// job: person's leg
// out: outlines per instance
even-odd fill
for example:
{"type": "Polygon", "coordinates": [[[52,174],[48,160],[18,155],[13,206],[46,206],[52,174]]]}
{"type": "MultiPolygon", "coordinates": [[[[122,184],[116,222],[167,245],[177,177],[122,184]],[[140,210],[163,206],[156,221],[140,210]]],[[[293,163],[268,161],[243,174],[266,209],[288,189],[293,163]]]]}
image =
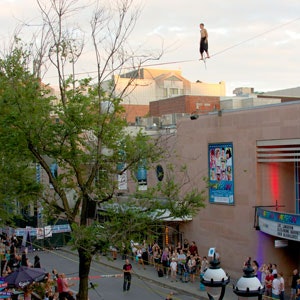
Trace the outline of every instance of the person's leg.
{"type": "Polygon", "coordinates": [[[128,280],[127,283],[127,291],[131,290],[130,289],[131,283],[131,275],[129,275],[127,279],[128,280]]]}
{"type": "Polygon", "coordinates": [[[145,260],[141,259],[141,263],[143,267],[144,270],[145,268],[144,261],[145,260]]]}
{"type": "Polygon", "coordinates": [[[203,51],[204,53],[203,48],[202,42],[201,40],[200,45],[199,51],[201,56],[200,60],[204,59],[203,58],[203,51]]]}
{"type": "Polygon", "coordinates": [[[73,293],[72,292],[68,292],[66,296],[67,300],[75,300],[74,296],[73,298],[73,293]]]}
{"type": "Polygon", "coordinates": [[[123,291],[126,291],[127,287],[127,277],[128,276],[124,275],[123,287],[123,291]]]}

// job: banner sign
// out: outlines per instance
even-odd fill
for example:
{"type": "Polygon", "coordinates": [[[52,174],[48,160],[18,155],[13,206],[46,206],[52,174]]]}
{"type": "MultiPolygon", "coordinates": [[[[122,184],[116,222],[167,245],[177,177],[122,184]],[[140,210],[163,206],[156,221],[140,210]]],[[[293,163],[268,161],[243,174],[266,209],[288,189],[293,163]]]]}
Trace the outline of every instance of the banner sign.
{"type": "Polygon", "coordinates": [[[50,237],[53,235],[51,234],[60,233],[71,232],[71,228],[69,224],[63,224],[61,225],[55,225],[51,226],[49,225],[42,228],[18,228],[14,230],[14,232],[16,235],[17,236],[25,236],[27,232],[28,234],[29,232],[30,236],[37,236],[37,238],[50,237]]]}
{"type": "Polygon", "coordinates": [[[208,144],[208,165],[209,197],[209,203],[216,203],[234,205],[234,183],[233,160],[233,143],[219,143],[217,144],[208,144]]]}

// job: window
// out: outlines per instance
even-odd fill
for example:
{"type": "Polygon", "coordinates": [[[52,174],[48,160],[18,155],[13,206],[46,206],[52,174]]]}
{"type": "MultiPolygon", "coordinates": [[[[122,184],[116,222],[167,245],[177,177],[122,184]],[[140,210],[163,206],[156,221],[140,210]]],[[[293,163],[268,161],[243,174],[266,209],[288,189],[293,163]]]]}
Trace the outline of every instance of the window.
{"type": "Polygon", "coordinates": [[[170,89],[170,93],[171,97],[173,95],[178,95],[178,88],[170,88],[169,91],[170,89]]]}

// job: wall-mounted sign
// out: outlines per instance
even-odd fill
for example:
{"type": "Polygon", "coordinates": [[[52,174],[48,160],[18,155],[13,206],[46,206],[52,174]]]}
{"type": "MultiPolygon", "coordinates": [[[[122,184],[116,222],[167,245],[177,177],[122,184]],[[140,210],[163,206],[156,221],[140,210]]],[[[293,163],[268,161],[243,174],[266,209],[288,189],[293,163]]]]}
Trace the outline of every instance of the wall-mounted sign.
{"type": "Polygon", "coordinates": [[[208,144],[208,168],[209,172],[208,176],[209,188],[209,203],[215,203],[227,204],[234,205],[234,185],[233,162],[233,143],[220,143],[216,144],[208,144]]]}
{"type": "Polygon", "coordinates": [[[285,239],[290,240],[300,241],[300,219],[299,215],[296,215],[279,212],[270,211],[260,208],[258,208],[257,212],[259,227],[261,231],[271,235],[285,239]]]}

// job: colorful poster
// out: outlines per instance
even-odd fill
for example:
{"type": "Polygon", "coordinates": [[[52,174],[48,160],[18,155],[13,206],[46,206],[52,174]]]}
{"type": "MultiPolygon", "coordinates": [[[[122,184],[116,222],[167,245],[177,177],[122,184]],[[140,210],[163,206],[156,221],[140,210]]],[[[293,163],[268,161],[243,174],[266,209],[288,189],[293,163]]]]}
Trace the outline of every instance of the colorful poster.
{"type": "Polygon", "coordinates": [[[209,164],[208,168],[209,172],[208,176],[209,188],[209,203],[216,203],[234,205],[234,191],[233,156],[233,147],[232,143],[220,143],[218,144],[208,144],[208,160],[209,164]]]}

